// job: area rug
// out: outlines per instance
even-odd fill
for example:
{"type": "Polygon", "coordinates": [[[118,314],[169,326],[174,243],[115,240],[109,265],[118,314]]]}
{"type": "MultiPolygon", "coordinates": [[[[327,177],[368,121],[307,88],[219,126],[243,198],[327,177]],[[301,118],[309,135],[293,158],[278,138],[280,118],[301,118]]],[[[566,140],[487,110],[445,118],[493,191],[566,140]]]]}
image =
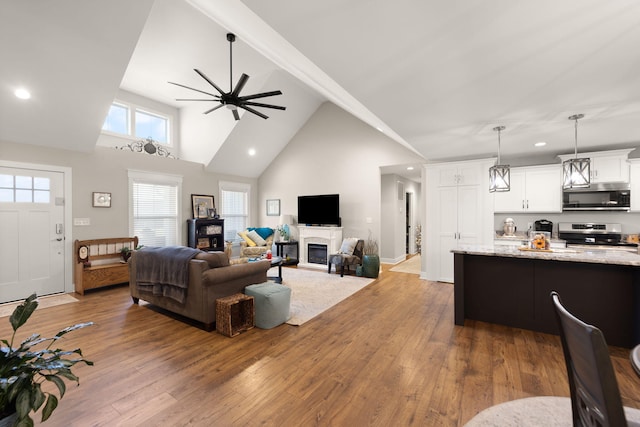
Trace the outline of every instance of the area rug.
{"type": "Polygon", "coordinates": [[[567,397],[543,396],[539,397],[532,397],[519,399],[502,403],[488,408],[480,412],[465,425],[465,427],[492,427],[496,426],[505,427],[557,427],[564,426],[568,427],[572,426],[572,419],[571,400],[567,397]]]}
{"type": "MultiPolygon", "coordinates": [[[[45,308],[69,303],[78,302],[78,300],[72,296],[68,294],[58,294],[54,295],[38,297],[39,304],[37,309],[45,308]]],[[[0,304],[0,317],[10,316],[13,312],[15,308],[23,302],[22,301],[0,304]]]]}
{"type": "Polygon", "coordinates": [[[390,269],[390,271],[395,272],[399,272],[417,274],[421,274],[421,258],[420,254],[418,254],[413,256],[407,260],[400,263],[390,269]]]}
{"type": "Polygon", "coordinates": [[[282,268],[283,284],[292,289],[290,312],[291,317],[286,323],[297,326],[301,325],[342,301],[374,281],[373,279],[355,276],[346,276],[342,277],[338,274],[330,274],[325,271],[317,271],[298,268],[282,268]]]}

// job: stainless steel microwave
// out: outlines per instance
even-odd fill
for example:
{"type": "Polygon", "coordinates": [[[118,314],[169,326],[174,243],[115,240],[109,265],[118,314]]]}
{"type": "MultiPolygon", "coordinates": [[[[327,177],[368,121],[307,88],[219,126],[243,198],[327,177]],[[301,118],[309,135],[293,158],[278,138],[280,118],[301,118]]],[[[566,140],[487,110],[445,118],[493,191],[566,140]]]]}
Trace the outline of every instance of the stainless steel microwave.
{"type": "Polygon", "coordinates": [[[563,191],[563,211],[600,211],[604,210],[621,211],[630,211],[630,185],[627,183],[594,183],[588,188],[572,189],[563,191]]]}

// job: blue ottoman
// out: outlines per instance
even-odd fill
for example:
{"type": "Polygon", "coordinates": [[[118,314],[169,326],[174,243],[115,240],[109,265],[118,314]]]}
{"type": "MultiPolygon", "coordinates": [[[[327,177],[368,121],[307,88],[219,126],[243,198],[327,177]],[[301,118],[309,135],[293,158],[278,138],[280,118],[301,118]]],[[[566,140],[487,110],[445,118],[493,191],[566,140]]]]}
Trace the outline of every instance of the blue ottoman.
{"type": "Polygon", "coordinates": [[[290,307],[291,289],[283,285],[269,282],[252,285],[245,287],[244,294],[254,297],[255,317],[255,326],[264,329],[269,329],[279,325],[287,321],[290,316],[290,307]]]}

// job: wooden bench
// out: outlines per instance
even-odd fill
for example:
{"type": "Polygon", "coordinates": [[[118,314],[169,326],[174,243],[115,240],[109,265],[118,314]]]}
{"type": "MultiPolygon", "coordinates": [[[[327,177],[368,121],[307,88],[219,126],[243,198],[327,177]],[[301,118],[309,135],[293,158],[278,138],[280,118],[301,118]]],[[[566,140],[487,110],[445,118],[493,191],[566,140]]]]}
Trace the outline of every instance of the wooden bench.
{"type": "Polygon", "coordinates": [[[74,247],[76,260],[74,271],[75,291],[83,296],[85,290],[129,282],[129,272],[128,265],[121,256],[121,249],[126,248],[133,250],[138,247],[138,238],[134,237],[112,238],[85,240],[75,240],[74,247]]]}

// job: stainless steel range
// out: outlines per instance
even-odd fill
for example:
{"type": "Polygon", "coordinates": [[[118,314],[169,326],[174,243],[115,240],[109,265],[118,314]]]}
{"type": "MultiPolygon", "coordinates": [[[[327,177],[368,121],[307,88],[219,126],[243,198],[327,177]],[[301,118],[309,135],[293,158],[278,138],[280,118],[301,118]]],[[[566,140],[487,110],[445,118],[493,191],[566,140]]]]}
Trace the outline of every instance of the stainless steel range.
{"type": "Polygon", "coordinates": [[[558,237],[567,242],[567,246],[576,247],[582,247],[590,249],[624,249],[632,251],[637,251],[638,244],[623,242],[621,224],[611,223],[558,223],[558,237]]]}

